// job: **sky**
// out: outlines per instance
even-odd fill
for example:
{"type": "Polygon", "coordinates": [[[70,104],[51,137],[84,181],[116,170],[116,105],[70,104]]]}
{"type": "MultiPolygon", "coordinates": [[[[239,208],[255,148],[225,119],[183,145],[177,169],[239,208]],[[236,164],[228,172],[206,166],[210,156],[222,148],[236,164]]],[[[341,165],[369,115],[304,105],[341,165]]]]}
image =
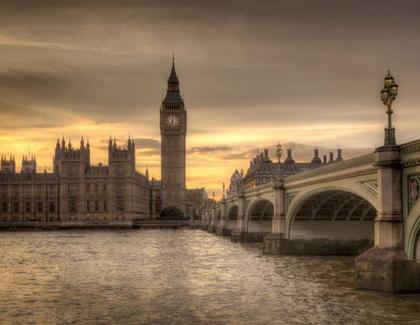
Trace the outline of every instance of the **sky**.
{"type": "Polygon", "coordinates": [[[399,85],[399,94],[393,106],[397,140],[399,144],[420,138],[418,94],[420,87],[420,1],[414,1],[258,1],[191,1],[37,1],[1,0],[0,9],[0,153],[15,154],[19,171],[22,153],[36,153],[39,171],[52,171],[52,158],[57,137],[71,138],[72,145],[78,147],[81,135],[91,143],[91,164],[107,163],[107,143],[110,135],[116,138],[118,145],[124,146],[129,135],[135,138],[137,150],[137,170],[144,173],[147,164],[150,174],[160,178],[160,149],[159,106],[165,93],[174,51],[177,74],[188,113],[187,155],[187,188],[205,187],[210,195],[215,191],[218,199],[221,195],[223,181],[227,184],[235,168],[247,170],[250,161],[258,149],[269,148],[269,156],[275,160],[275,146],[279,141],[284,149],[291,148],[295,161],[308,161],[313,157],[313,148],[319,148],[321,156],[341,147],[344,160],[369,153],[382,144],[387,116],[379,94],[388,68],[399,85]]]}

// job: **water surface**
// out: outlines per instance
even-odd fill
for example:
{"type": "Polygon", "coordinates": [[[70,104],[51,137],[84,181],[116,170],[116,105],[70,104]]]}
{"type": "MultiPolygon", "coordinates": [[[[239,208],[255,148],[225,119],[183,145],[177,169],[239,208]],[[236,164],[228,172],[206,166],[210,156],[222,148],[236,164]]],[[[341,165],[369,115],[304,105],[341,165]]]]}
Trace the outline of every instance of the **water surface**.
{"type": "Polygon", "coordinates": [[[0,232],[0,324],[244,324],[420,324],[420,295],[391,296],[379,293],[354,291],[354,257],[262,256],[262,244],[231,243],[229,239],[218,237],[199,230],[143,230],[107,231],[75,230],[50,232],[0,232]]]}

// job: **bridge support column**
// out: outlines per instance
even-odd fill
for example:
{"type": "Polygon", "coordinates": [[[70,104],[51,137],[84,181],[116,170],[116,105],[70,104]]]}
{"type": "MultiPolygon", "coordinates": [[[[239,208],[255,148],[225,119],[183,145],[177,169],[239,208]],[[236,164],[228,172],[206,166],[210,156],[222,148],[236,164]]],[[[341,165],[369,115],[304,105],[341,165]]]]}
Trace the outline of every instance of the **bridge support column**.
{"type": "Polygon", "coordinates": [[[231,235],[231,231],[227,229],[226,214],[226,204],[225,199],[222,199],[221,202],[220,207],[221,205],[221,216],[218,224],[216,230],[216,235],[219,236],[229,236],[231,235]]]}
{"type": "Polygon", "coordinates": [[[211,233],[215,233],[216,225],[216,210],[214,206],[213,206],[209,213],[211,216],[211,220],[210,225],[207,231],[211,233]]]}
{"type": "Polygon", "coordinates": [[[379,202],[377,218],[375,220],[375,246],[360,256],[356,260],[356,283],[355,285],[357,290],[368,290],[381,291],[391,293],[403,293],[420,291],[420,265],[413,261],[408,260],[407,256],[404,250],[404,222],[402,212],[402,185],[400,161],[400,146],[384,146],[376,149],[375,154],[375,166],[378,167],[378,196],[379,202]]]}
{"type": "Polygon", "coordinates": [[[285,239],[285,199],[284,182],[281,178],[274,181],[274,214],[272,222],[272,233],[263,238],[263,254],[280,254],[282,243],[285,239]]]}
{"type": "Polygon", "coordinates": [[[205,214],[205,225],[204,230],[207,231],[209,229],[210,225],[210,219],[209,212],[207,209],[204,214],[205,214]]]}
{"type": "Polygon", "coordinates": [[[247,233],[245,227],[245,195],[242,189],[238,194],[238,213],[237,224],[237,228],[232,231],[231,234],[231,241],[236,242],[244,242],[248,241],[247,238],[247,233]]]}

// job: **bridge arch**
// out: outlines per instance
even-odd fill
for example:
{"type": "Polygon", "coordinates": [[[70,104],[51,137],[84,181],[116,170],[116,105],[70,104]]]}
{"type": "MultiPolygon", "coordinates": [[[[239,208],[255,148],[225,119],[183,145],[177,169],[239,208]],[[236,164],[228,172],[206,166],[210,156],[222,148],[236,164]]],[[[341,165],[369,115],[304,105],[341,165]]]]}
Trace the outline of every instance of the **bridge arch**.
{"type": "Polygon", "coordinates": [[[412,209],[406,221],[408,237],[407,245],[406,246],[406,250],[408,258],[420,260],[420,201],[419,199],[412,209]]]}
{"type": "Polygon", "coordinates": [[[227,207],[226,216],[226,228],[229,229],[236,229],[237,225],[238,213],[239,209],[237,204],[231,204],[227,207]]]}
{"type": "Polygon", "coordinates": [[[262,235],[272,233],[272,221],[274,214],[274,204],[273,200],[269,198],[262,197],[255,199],[249,203],[246,210],[245,229],[247,233],[262,233],[262,235]]]}
{"type": "Polygon", "coordinates": [[[325,187],[305,191],[298,193],[291,203],[286,216],[286,236],[290,239],[310,239],[316,242],[322,240],[332,241],[338,244],[339,248],[334,248],[338,254],[359,254],[373,246],[374,242],[374,220],[377,214],[377,199],[369,193],[368,189],[355,190],[351,188],[324,186],[325,187]]]}

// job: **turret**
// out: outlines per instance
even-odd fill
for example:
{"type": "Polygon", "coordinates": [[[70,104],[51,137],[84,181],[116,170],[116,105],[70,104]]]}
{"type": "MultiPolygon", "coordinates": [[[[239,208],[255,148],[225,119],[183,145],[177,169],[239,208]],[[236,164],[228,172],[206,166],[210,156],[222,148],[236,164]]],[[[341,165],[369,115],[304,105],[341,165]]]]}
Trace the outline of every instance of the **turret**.
{"type": "Polygon", "coordinates": [[[335,161],[338,162],[343,161],[342,154],[342,149],[337,149],[337,157],[335,161]]]}
{"type": "Polygon", "coordinates": [[[287,149],[287,158],[285,159],[285,163],[295,163],[295,161],[292,157],[292,149],[287,149]]]}
{"type": "Polygon", "coordinates": [[[128,175],[130,173],[134,174],[135,170],[135,161],[136,163],[135,154],[135,145],[131,138],[128,139],[126,148],[117,148],[116,141],[114,137],[114,142],[111,146],[111,139],[109,143],[108,163],[109,161],[110,170],[118,175],[123,175],[121,174],[128,175]],[[117,167],[110,167],[115,166],[117,167]]]}
{"type": "Polygon", "coordinates": [[[24,173],[36,173],[37,168],[36,163],[36,158],[33,154],[28,160],[28,156],[23,155],[22,162],[21,172],[24,173]]]}
{"type": "Polygon", "coordinates": [[[314,157],[311,162],[312,163],[321,163],[321,160],[318,155],[319,155],[319,149],[314,149],[314,157]]]}
{"type": "Polygon", "coordinates": [[[5,155],[3,156],[2,154],[1,165],[1,172],[10,173],[15,173],[16,171],[16,166],[14,158],[10,153],[9,160],[7,160],[7,156],[5,155]]]}
{"type": "Polygon", "coordinates": [[[84,143],[83,136],[82,136],[79,149],[74,148],[71,143],[71,139],[69,138],[68,148],[65,148],[65,143],[63,138],[64,150],[62,146],[61,154],[60,158],[55,157],[54,164],[54,173],[64,173],[68,176],[74,176],[79,177],[83,175],[90,164],[90,152],[89,147],[85,148],[84,143]]]}

